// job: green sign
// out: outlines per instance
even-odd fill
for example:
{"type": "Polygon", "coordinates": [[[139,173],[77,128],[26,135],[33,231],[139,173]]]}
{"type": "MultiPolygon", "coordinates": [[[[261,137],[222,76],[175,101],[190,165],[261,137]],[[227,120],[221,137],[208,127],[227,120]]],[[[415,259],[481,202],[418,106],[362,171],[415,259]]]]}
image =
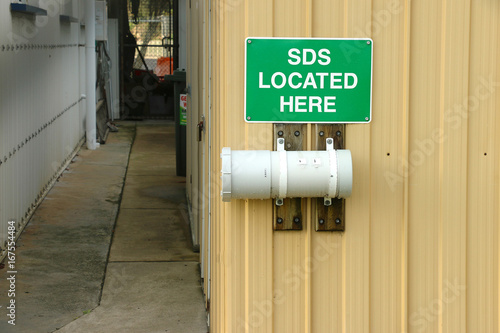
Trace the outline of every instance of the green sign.
{"type": "Polygon", "coordinates": [[[187,94],[180,94],[180,102],[179,117],[179,121],[181,126],[186,126],[187,124],[187,94]]]}
{"type": "Polygon", "coordinates": [[[367,38],[357,39],[284,38],[247,38],[245,42],[246,48],[245,71],[245,121],[250,122],[291,123],[366,123],[371,121],[372,61],[373,41],[367,38]]]}

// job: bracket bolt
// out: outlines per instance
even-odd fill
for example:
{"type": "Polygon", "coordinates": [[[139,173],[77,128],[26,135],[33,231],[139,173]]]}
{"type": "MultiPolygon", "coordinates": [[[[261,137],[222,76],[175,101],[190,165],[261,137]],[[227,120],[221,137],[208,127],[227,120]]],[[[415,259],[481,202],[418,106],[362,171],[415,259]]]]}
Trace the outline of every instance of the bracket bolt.
{"type": "Polygon", "coordinates": [[[325,219],[319,219],[319,224],[322,225],[323,225],[325,221],[323,220],[325,219]]]}
{"type": "Polygon", "coordinates": [[[276,222],[279,224],[283,223],[283,219],[278,217],[276,222]]]}
{"type": "Polygon", "coordinates": [[[328,140],[327,138],[327,143],[330,144],[334,143],[333,142],[333,141],[330,137],[328,140]]]}
{"type": "Polygon", "coordinates": [[[324,131],[320,131],[319,134],[320,137],[323,137],[324,135],[324,131]]]}
{"type": "Polygon", "coordinates": [[[341,136],[341,131],[337,131],[336,134],[337,136],[341,136]]]}
{"type": "Polygon", "coordinates": [[[278,143],[281,144],[285,143],[284,142],[284,140],[285,139],[282,138],[278,139],[278,143]]]}
{"type": "Polygon", "coordinates": [[[284,134],[282,130],[281,130],[279,131],[278,132],[278,136],[280,136],[280,137],[284,135],[282,134],[284,134]]]}
{"type": "Polygon", "coordinates": [[[327,206],[331,205],[331,201],[329,200],[327,200],[323,203],[327,206]]]}
{"type": "Polygon", "coordinates": [[[300,218],[299,217],[295,217],[293,221],[295,222],[293,223],[300,223],[300,218]]]}
{"type": "Polygon", "coordinates": [[[283,204],[283,200],[282,199],[278,199],[277,202],[278,205],[282,205],[283,204]]]}
{"type": "Polygon", "coordinates": [[[340,224],[341,223],[341,219],[340,218],[336,218],[335,220],[335,224],[340,224]]]}
{"type": "Polygon", "coordinates": [[[295,130],[294,135],[298,137],[300,135],[300,131],[296,131],[295,130]]]}
{"type": "Polygon", "coordinates": [[[287,143],[286,147],[289,149],[292,147],[291,143],[287,143]]]}

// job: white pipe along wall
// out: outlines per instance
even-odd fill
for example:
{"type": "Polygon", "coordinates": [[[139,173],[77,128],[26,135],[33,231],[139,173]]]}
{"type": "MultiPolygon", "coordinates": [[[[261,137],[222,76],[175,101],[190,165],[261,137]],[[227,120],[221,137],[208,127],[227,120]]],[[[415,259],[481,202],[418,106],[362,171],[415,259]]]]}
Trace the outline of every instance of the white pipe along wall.
{"type": "Polygon", "coordinates": [[[222,198],[226,203],[232,199],[260,199],[300,197],[346,198],[351,195],[352,187],[352,158],[349,150],[333,150],[333,139],[327,138],[327,151],[284,151],[284,139],[278,139],[278,151],[263,150],[233,151],[229,148],[223,148],[221,156],[222,160],[222,198]]]}
{"type": "Polygon", "coordinates": [[[96,64],[95,41],[95,0],[87,0],[85,4],[85,27],[86,47],[85,45],[86,53],[86,103],[87,107],[86,124],[86,132],[87,148],[90,150],[95,150],[99,145],[96,141],[96,64]]]}

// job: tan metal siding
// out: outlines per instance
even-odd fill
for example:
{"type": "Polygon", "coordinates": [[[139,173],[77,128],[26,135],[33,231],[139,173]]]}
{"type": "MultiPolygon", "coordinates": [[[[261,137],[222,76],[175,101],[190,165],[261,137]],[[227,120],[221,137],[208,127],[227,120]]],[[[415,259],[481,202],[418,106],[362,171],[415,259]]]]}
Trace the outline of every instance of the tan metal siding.
{"type": "MultiPolygon", "coordinates": [[[[492,0],[419,1],[377,0],[369,1],[293,0],[211,1],[212,76],[211,81],[212,124],[211,159],[212,202],[211,259],[211,330],[217,332],[499,332],[499,238],[500,120],[500,4],[492,0]],[[272,125],[244,123],[243,116],[244,39],[249,36],[342,37],[371,37],[374,42],[373,117],[371,124],[346,126],[346,145],[353,155],[354,177],[353,196],[346,201],[346,231],[342,233],[314,232],[311,203],[307,201],[305,228],[298,232],[272,232],[272,201],[242,200],[222,203],[220,199],[220,150],[226,146],[236,149],[272,149],[272,125]]],[[[307,146],[311,149],[313,125],[308,125],[307,146]]]]}
{"type": "MultiPolygon", "coordinates": [[[[499,2],[483,1],[473,1],[471,8],[471,26],[469,76],[469,90],[465,105],[468,109],[468,114],[461,114],[459,119],[468,129],[467,151],[463,146],[464,152],[467,156],[467,218],[465,226],[466,240],[465,260],[466,264],[466,290],[461,292],[466,294],[467,332],[478,331],[490,332],[499,330],[499,259],[498,255],[499,247],[498,213],[499,169],[500,121],[499,117],[500,101],[500,61],[500,34],[500,6],[499,2]],[[496,81],[494,85],[486,83],[491,80],[496,81]]],[[[464,99],[454,102],[463,105],[464,99]]]]}

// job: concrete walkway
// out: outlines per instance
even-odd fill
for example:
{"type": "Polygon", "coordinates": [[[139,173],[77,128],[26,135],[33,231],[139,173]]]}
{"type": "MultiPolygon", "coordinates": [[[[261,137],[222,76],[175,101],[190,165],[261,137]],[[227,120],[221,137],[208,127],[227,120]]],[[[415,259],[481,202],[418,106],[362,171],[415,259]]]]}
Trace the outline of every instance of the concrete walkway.
{"type": "MultiPolygon", "coordinates": [[[[132,332],[136,333],[173,332],[208,332],[199,275],[198,254],[192,252],[185,201],[185,178],[175,176],[174,128],[172,123],[127,123],[123,122],[119,132],[110,134],[108,143],[95,152],[82,151],[81,155],[51,191],[37,211],[21,238],[17,252],[19,269],[16,301],[18,305],[17,327],[6,326],[4,308],[0,308],[0,332],[72,332],[132,332]],[[127,169],[127,160],[134,130],[136,134],[127,169]],[[125,170],[127,179],[120,198],[125,170]]],[[[5,290],[5,270],[1,270],[0,290],[5,290]]],[[[7,303],[3,292],[0,296],[0,306],[7,303]]]]}

